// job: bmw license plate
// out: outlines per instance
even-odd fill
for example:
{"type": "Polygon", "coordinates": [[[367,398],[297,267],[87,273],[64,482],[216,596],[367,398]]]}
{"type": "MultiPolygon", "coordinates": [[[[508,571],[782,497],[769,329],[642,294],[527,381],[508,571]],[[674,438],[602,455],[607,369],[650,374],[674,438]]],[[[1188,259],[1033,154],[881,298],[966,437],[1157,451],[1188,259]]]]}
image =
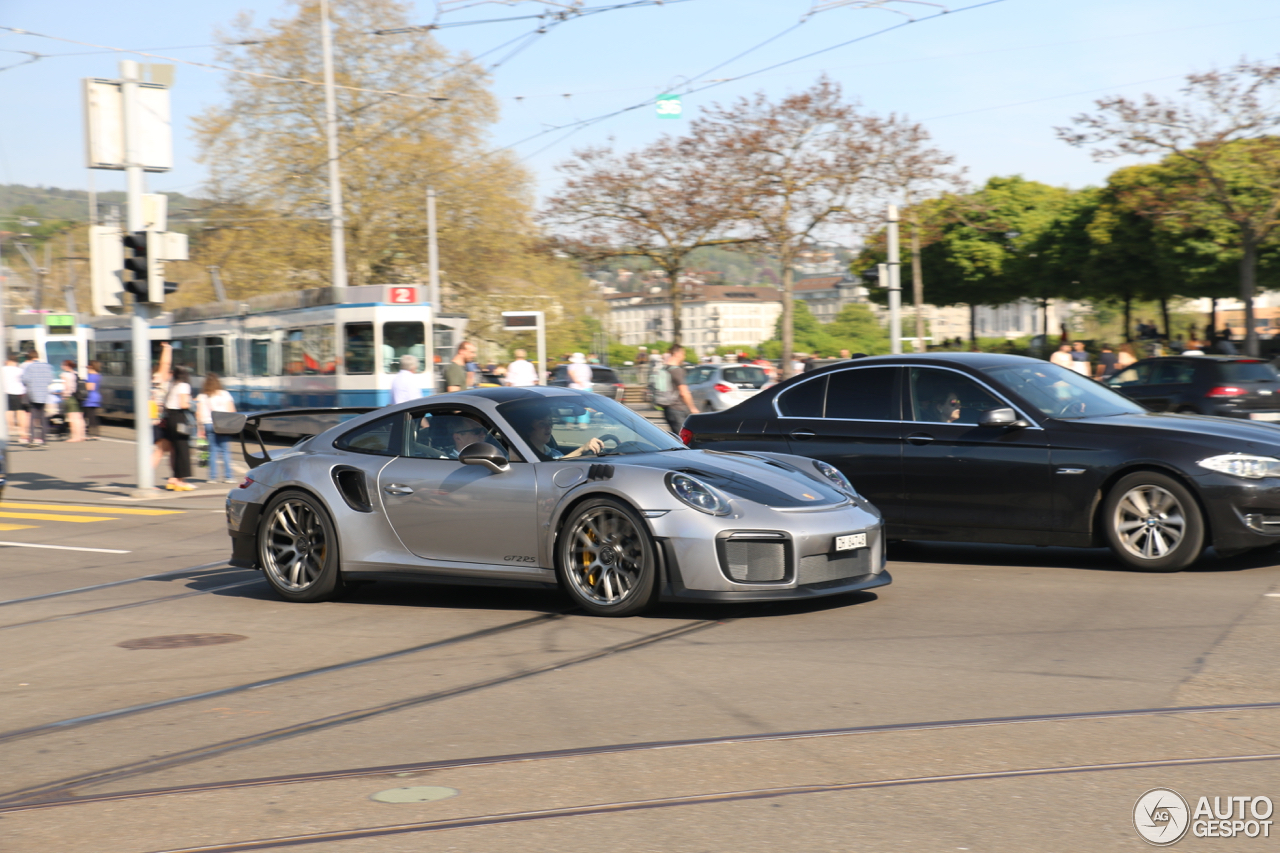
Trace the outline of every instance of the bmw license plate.
{"type": "Polygon", "coordinates": [[[1254,413],[1250,413],[1249,417],[1252,419],[1266,421],[1280,421],[1280,412],[1256,412],[1254,413]]]}
{"type": "Polygon", "coordinates": [[[836,552],[853,550],[867,546],[866,533],[854,533],[835,537],[835,548],[836,552]]]}

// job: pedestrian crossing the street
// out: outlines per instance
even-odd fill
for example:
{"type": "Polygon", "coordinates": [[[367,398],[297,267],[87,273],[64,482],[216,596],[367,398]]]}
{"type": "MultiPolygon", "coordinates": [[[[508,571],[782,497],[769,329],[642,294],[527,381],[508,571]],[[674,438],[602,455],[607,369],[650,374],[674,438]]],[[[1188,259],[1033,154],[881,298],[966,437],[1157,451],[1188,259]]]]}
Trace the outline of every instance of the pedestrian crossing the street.
{"type": "Polygon", "coordinates": [[[74,523],[78,524],[113,521],[130,516],[164,516],[184,513],[179,510],[170,510],[131,508],[67,506],[68,505],[0,501],[0,531],[12,531],[35,528],[42,525],[24,523],[34,521],[74,523]]]}

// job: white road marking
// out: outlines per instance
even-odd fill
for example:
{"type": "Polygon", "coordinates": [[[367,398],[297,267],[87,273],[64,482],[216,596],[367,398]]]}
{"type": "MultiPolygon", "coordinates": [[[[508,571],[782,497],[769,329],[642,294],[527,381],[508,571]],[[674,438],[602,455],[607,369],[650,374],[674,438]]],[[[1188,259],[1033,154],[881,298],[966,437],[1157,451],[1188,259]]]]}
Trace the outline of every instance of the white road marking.
{"type": "Polygon", "coordinates": [[[127,554],[133,552],[125,550],[51,545],[15,542],[0,541],[0,546],[19,547],[88,552],[118,554],[127,554]]]}

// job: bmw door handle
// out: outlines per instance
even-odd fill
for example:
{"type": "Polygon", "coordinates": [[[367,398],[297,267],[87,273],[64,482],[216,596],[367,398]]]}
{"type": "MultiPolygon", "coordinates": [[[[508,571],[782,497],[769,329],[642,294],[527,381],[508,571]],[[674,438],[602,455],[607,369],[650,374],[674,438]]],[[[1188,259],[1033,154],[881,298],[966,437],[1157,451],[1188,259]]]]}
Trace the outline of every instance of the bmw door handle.
{"type": "Polygon", "coordinates": [[[808,429],[797,429],[789,433],[790,437],[797,440],[808,440],[816,437],[816,432],[808,429]]]}
{"type": "Polygon", "coordinates": [[[906,439],[909,443],[916,445],[923,445],[934,440],[933,436],[923,433],[915,433],[907,436],[906,439]]]}
{"type": "Polygon", "coordinates": [[[399,484],[390,484],[382,488],[384,492],[390,495],[397,496],[405,496],[413,493],[413,489],[399,484]]]}

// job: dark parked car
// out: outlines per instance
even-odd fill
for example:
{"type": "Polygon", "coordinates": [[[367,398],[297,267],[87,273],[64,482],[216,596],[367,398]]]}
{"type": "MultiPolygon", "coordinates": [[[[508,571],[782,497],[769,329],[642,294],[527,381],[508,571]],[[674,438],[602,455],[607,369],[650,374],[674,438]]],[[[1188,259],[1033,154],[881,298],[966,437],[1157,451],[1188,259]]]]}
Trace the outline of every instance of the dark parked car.
{"type": "MultiPolygon", "coordinates": [[[[592,392],[613,399],[618,399],[621,395],[624,386],[621,382],[617,373],[611,368],[595,365],[591,365],[592,373],[592,392]]],[[[560,364],[553,369],[549,385],[560,387],[569,387],[568,364],[560,364]]]]}
{"type": "Polygon", "coordinates": [[[691,415],[680,434],[688,446],[727,451],[778,450],[830,462],[884,513],[889,539],[967,541],[1090,547],[1105,544],[1128,566],[1151,571],[1176,571],[1191,565],[1211,543],[1221,555],[1280,543],[1280,425],[1151,411],[1072,370],[1020,356],[967,353],[867,357],[824,368],[765,390],[726,412],[691,415]]]}
{"type": "Polygon", "coordinates": [[[1280,421],[1280,374],[1273,365],[1260,359],[1234,356],[1202,356],[1152,357],[1135,363],[1107,380],[1108,386],[1141,404],[1149,410],[1212,415],[1267,421],[1280,421]]]}

